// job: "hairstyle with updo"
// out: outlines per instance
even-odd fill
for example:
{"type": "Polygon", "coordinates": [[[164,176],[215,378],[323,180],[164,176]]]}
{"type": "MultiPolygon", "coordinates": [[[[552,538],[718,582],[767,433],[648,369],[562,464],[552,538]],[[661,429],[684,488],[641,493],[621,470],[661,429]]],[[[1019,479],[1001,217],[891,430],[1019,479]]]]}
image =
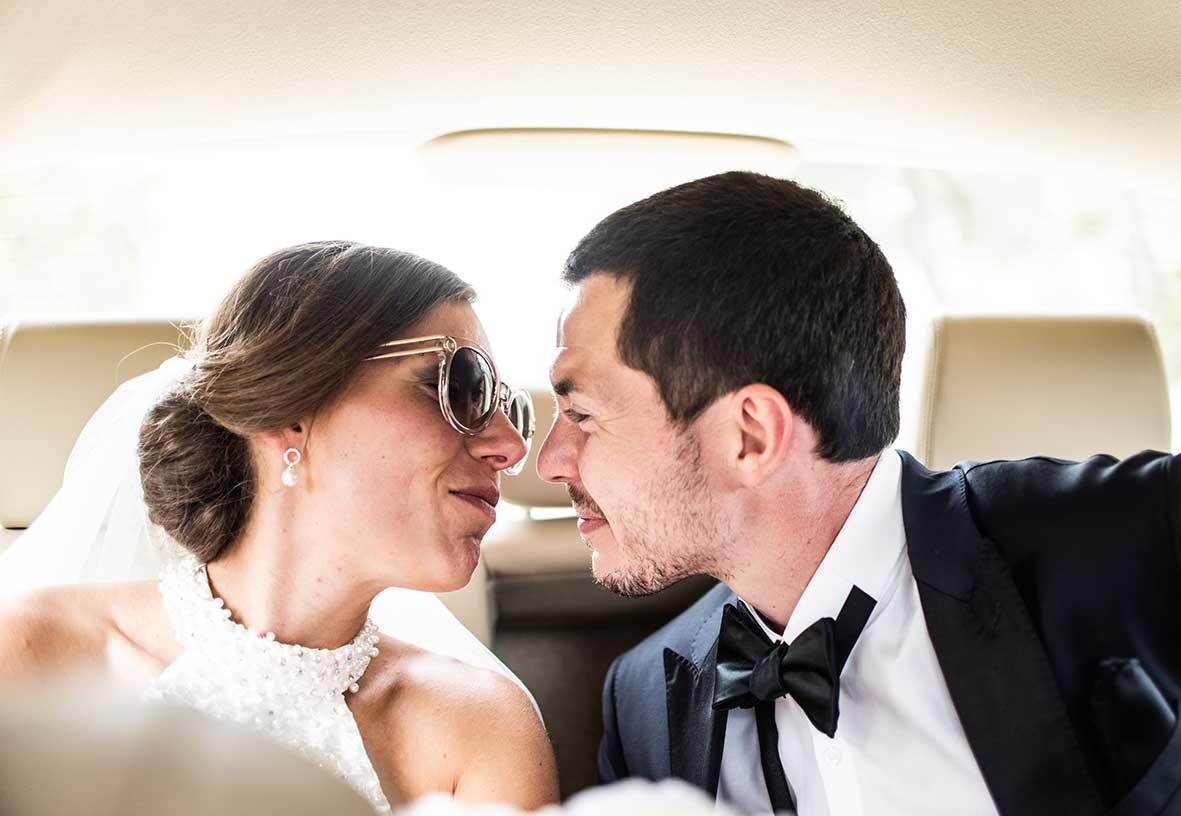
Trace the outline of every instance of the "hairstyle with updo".
{"type": "Polygon", "coordinates": [[[277,251],[256,263],[229,291],[215,312],[203,323],[189,354],[196,366],[148,413],[140,432],[138,455],[148,517],[204,563],[217,559],[238,539],[245,527],[257,489],[247,436],[286,428],[326,407],[352,380],[363,360],[446,301],[472,302],[475,292],[450,270],[414,255],[391,249],[340,241],[302,244],[277,251]]]}

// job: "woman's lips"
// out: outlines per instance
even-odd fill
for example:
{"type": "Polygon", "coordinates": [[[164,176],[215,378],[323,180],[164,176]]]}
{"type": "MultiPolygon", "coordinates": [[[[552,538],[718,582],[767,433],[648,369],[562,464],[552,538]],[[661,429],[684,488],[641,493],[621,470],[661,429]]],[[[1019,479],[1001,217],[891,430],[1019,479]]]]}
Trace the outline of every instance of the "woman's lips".
{"type": "Polygon", "coordinates": [[[585,537],[607,525],[605,518],[597,517],[587,518],[589,517],[578,517],[577,526],[581,535],[585,537]]]}
{"type": "Polygon", "coordinates": [[[479,496],[467,493],[453,492],[455,496],[483,513],[493,521],[496,521],[496,510],[494,506],[484,499],[479,496]]]}

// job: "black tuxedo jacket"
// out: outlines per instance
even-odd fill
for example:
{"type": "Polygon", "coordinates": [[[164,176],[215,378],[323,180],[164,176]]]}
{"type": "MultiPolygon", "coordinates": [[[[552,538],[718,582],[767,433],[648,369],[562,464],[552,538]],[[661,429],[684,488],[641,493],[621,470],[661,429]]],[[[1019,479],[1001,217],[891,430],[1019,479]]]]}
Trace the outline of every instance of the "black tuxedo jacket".
{"type": "MultiPolygon", "coordinates": [[[[903,453],[901,496],[909,558],[931,640],[957,712],[984,779],[1001,816],[1044,816],[1048,814],[1181,814],[1181,726],[1138,783],[1116,802],[1088,710],[1098,663],[1106,657],[1136,657],[1175,711],[1181,694],[1181,456],[1145,452],[1121,461],[1099,455],[1079,464],[1046,458],[963,464],[935,473],[903,453]]],[[[722,606],[736,596],[721,584],[663,628],[617,659],[608,672],[603,693],[604,733],[597,764],[601,783],[627,777],[686,779],[716,796],[726,715],[712,710],[713,672],[722,606]]]]}

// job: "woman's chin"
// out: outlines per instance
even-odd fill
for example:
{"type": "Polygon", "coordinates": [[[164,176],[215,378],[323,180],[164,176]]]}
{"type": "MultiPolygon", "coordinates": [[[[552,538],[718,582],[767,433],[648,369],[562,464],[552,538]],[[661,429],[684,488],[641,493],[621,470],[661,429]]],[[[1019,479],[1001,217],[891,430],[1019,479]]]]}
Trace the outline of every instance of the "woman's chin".
{"type": "Polygon", "coordinates": [[[429,591],[436,592],[448,592],[460,590],[469,584],[479,563],[482,536],[469,536],[463,537],[454,543],[449,557],[439,567],[434,576],[433,585],[429,591]]]}
{"type": "MultiPolygon", "coordinates": [[[[412,571],[405,569],[405,564],[394,568],[396,573],[389,576],[389,585],[424,592],[438,593],[458,591],[468,585],[479,564],[483,534],[441,535],[420,549],[412,571]]],[[[419,541],[429,541],[428,537],[420,537],[419,541]]]]}

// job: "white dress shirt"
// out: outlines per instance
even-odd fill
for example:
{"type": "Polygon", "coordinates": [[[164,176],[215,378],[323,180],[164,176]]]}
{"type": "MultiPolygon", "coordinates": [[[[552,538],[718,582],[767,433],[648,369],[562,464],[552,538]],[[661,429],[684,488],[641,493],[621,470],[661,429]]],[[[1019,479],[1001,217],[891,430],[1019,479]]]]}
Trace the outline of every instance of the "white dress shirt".
{"type": "MultiPolygon", "coordinates": [[[[841,675],[838,728],[832,740],[816,729],[790,695],[775,701],[780,757],[800,816],[841,816],[993,814],[997,812],[955,712],[931,642],[907,554],[901,503],[901,460],[894,450],[884,450],[855,506],[792,613],[782,636],[767,628],[758,614],[754,615],[772,641],[790,641],[822,616],[835,618],[854,584],[877,601],[841,675]]],[[[771,807],[761,766],[753,709],[733,709],[729,712],[720,773],[719,799],[743,813],[770,813],[771,807]]]]}

